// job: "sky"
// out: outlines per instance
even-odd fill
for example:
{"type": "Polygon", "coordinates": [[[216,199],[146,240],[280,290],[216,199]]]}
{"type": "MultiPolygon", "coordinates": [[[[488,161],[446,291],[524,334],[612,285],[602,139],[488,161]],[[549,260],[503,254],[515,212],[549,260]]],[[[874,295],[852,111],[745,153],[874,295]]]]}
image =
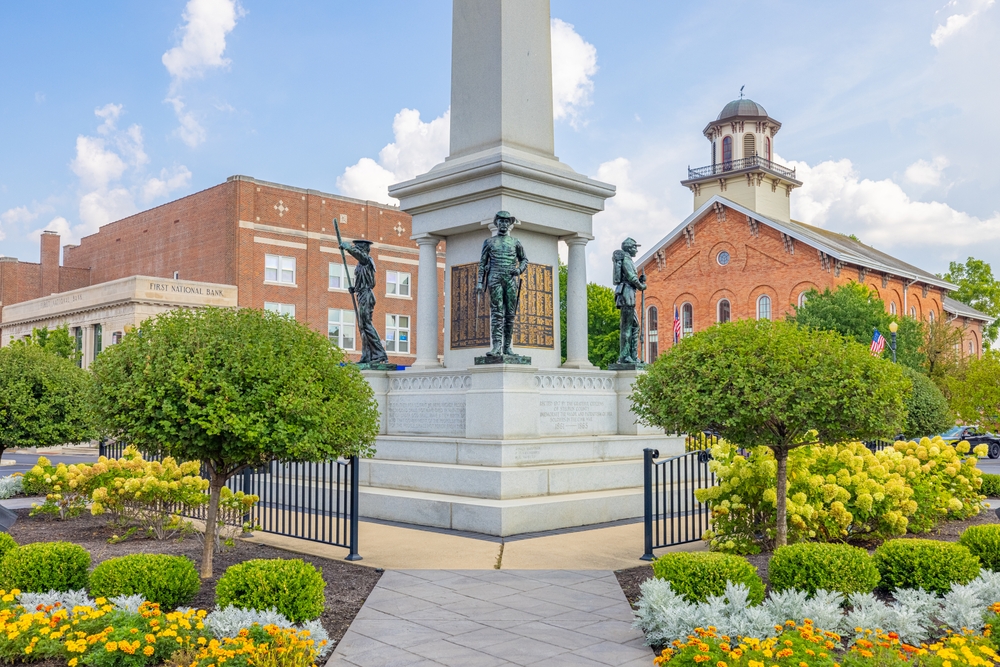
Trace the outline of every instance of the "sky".
{"type": "MultiPolygon", "coordinates": [[[[1000,107],[1000,8],[994,0],[762,1],[667,2],[551,0],[556,155],[577,171],[618,186],[617,194],[594,220],[596,240],[588,245],[589,278],[610,283],[610,253],[628,235],[648,248],[692,212],[692,193],[678,184],[688,168],[709,164],[709,143],[700,132],[741,89],[783,125],[773,144],[778,161],[794,167],[804,186],[792,193],[792,218],[860,238],[864,242],[932,272],[947,272],[949,262],[973,256],[1000,267],[1000,136],[994,119],[1000,107]]],[[[427,171],[447,155],[449,126],[451,3],[446,0],[346,1],[175,0],[78,3],[39,0],[0,5],[0,185],[0,254],[37,262],[40,231],[57,230],[69,244],[109,222],[217,184],[234,174],[389,203],[387,185],[427,171]]]]}

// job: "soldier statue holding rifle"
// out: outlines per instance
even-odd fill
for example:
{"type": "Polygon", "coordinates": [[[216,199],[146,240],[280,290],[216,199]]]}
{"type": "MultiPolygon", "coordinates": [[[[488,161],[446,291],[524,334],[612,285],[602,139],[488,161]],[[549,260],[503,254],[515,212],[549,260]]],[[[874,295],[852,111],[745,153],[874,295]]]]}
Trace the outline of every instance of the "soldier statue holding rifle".
{"type": "Polygon", "coordinates": [[[613,252],[613,283],[615,287],[615,303],[620,312],[620,355],[617,363],[608,365],[610,370],[627,370],[642,366],[638,359],[638,348],[640,325],[636,311],[636,292],[646,290],[646,275],[638,275],[632,258],[637,254],[638,245],[635,240],[629,237],[622,242],[621,249],[613,252]]]}
{"type": "Polygon", "coordinates": [[[521,277],[529,264],[521,242],[509,235],[510,228],[516,221],[512,215],[504,210],[495,214],[494,223],[497,229],[497,234],[485,240],[483,244],[476,285],[477,299],[485,291],[488,295],[490,307],[490,338],[492,346],[485,358],[477,358],[476,363],[497,363],[501,361],[516,363],[530,363],[530,358],[514,355],[512,348],[513,329],[521,293],[522,283],[521,277]]]}

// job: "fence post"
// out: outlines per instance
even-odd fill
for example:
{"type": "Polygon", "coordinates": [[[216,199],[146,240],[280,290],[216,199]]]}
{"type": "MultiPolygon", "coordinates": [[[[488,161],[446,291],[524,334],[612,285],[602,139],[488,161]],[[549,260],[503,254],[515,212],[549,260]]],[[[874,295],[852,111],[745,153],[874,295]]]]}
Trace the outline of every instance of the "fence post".
{"type": "Polygon", "coordinates": [[[106,456],[106,441],[103,437],[99,441],[99,457],[106,456]]]}
{"type": "MultiPolygon", "coordinates": [[[[243,469],[242,478],[242,492],[247,496],[251,495],[251,482],[252,480],[251,475],[253,471],[249,466],[243,469]]],[[[251,513],[249,508],[244,514],[242,518],[242,522],[244,526],[251,522],[251,513]]]]}
{"type": "Polygon", "coordinates": [[[359,499],[359,460],[357,455],[351,457],[350,462],[351,508],[350,509],[350,540],[349,553],[345,560],[350,561],[358,561],[363,559],[358,552],[358,531],[359,511],[358,507],[359,499]]]}
{"type": "Polygon", "coordinates": [[[653,547],[653,500],[652,467],[654,463],[654,458],[658,455],[658,451],[650,448],[645,448],[643,452],[644,480],[644,553],[639,559],[646,561],[654,560],[653,547]]]}

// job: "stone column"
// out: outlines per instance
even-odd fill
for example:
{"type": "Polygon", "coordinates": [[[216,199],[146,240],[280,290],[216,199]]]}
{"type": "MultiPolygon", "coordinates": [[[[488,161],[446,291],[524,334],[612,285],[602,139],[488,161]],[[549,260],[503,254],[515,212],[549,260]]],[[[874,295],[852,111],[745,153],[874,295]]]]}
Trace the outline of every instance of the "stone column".
{"type": "Polygon", "coordinates": [[[587,302],[586,245],[594,237],[587,235],[580,234],[562,238],[568,245],[568,266],[566,308],[567,314],[565,335],[567,343],[567,360],[561,365],[566,368],[589,369],[595,368],[588,358],[588,306],[587,302]]]}
{"type": "Polygon", "coordinates": [[[412,238],[419,245],[419,261],[417,281],[417,341],[416,358],[411,367],[416,368],[432,368],[442,366],[438,359],[439,321],[439,294],[437,256],[437,247],[441,238],[430,234],[424,234],[412,238]]]}

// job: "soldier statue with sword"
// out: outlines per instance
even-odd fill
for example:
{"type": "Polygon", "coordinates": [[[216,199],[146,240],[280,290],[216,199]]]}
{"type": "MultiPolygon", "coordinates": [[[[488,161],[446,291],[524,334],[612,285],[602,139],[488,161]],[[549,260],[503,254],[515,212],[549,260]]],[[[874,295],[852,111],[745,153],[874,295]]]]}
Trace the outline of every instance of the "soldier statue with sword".
{"type": "Polygon", "coordinates": [[[507,211],[499,211],[493,219],[498,233],[484,241],[476,284],[477,303],[484,290],[489,297],[490,309],[490,338],[492,346],[486,357],[478,357],[475,363],[530,363],[530,358],[514,354],[512,347],[513,329],[521,294],[522,276],[529,264],[521,242],[509,235],[510,228],[517,220],[507,211]]]}

